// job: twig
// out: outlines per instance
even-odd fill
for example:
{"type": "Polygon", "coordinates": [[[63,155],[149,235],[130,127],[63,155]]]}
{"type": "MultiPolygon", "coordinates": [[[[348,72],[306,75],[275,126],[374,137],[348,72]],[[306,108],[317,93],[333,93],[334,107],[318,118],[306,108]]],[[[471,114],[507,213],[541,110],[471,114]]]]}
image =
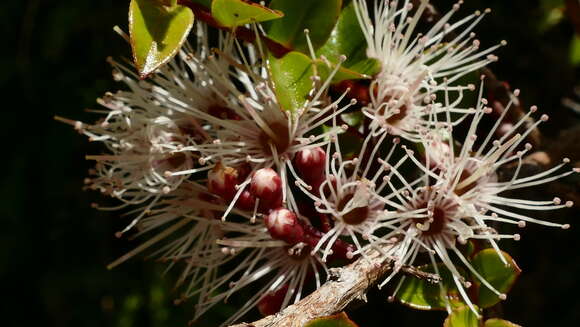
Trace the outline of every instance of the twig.
{"type": "Polygon", "coordinates": [[[354,300],[359,299],[366,300],[366,294],[369,288],[375,285],[382,276],[391,270],[391,260],[381,255],[378,251],[375,251],[365,258],[361,258],[347,266],[337,269],[331,269],[329,279],[323,286],[308,296],[297,303],[288,307],[280,312],[251,323],[243,323],[230,326],[230,327],[301,327],[309,321],[315,318],[326,316],[339,312],[345,309],[348,304],[354,300]]]}
{"type": "Polygon", "coordinates": [[[439,283],[441,281],[441,277],[439,275],[422,271],[413,266],[407,265],[406,265],[401,268],[401,271],[416,278],[424,280],[430,283],[435,284],[439,283]]]}

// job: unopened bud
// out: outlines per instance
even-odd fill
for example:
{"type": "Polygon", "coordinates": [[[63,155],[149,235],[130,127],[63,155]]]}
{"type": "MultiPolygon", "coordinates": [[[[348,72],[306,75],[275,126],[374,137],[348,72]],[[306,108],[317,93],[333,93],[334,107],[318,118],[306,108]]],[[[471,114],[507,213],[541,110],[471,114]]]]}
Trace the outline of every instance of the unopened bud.
{"type": "Polygon", "coordinates": [[[274,206],[279,204],[282,193],[282,181],[279,175],[271,168],[263,168],[256,171],[252,177],[250,188],[250,192],[259,199],[262,206],[273,208],[274,206]]]}
{"type": "Polygon", "coordinates": [[[246,190],[244,190],[241,194],[237,201],[235,205],[238,209],[246,211],[250,211],[254,210],[256,199],[254,195],[252,195],[250,191],[246,190]]]}
{"type": "Polygon", "coordinates": [[[300,242],[304,237],[304,231],[295,214],[289,210],[284,208],[280,208],[272,211],[265,217],[264,222],[272,238],[284,241],[291,245],[300,242]]]}
{"type": "Polygon", "coordinates": [[[294,161],[295,167],[296,167],[300,175],[307,183],[311,184],[315,184],[324,178],[325,167],[326,161],[326,153],[321,147],[317,147],[303,150],[297,152],[294,161]]]}
{"type": "Polygon", "coordinates": [[[264,316],[272,315],[280,311],[283,301],[288,291],[288,284],[284,284],[283,286],[276,290],[267,294],[259,301],[257,306],[260,313],[264,316]]]}
{"type": "Polygon", "coordinates": [[[231,167],[227,167],[222,165],[221,163],[217,163],[213,169],[208,172],[208,187],[209,191],[229,201],[233,198],[236,192],[236,188],[235,187],[238,182],[238,174],[237,170],[231,167]]]}

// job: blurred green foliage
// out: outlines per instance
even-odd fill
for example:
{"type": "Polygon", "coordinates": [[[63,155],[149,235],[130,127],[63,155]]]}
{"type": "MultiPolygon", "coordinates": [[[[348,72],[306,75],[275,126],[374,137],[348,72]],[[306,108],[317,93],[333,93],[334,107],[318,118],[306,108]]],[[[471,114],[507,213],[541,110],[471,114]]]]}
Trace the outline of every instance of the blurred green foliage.
{"type": "MultiPolygon", "coordinates": [[[[95,118],[82,108],[97,108],[94,99],[106,91],[123,87],[112,82],[106,56],[130,57],[130,47],[111,30],[115,24],[127,31],[128,1],[111,0],[93,1],[57,1],[3,1],[0,17],[5,45],[0,53],[2,65],[0,81],[3,96],[2,161],[3,172],[0,183],[0,275],[2,282],[2,326],[121,326],[186,326],[191,316],[191,302],[174,307],[173,271],[163,276],[161,264],[135,259],[109,272],[104,266],[137,244],[114,238],[113,234],[127,222],[116,213],[96,211],[89,206],[92,201],[107,202],[96,193],[81,192],[82,182],[91,163],[84,160],[84,153],[100,153],[99,148],[87,142],[70,128],[51,120],[54,114],[76,119],[91,121],[95,118]]],[[[491,67],[499,78],[522,90],[521,100],[527,105],[536,104],[553,119],[541,131],[553,141],[561,130],[579,126],[579,116],[560,105],[561,97],[571,96],[574,85],[579,84],[576,62],[570,62],[575,29],[565,15],[559,18],[556,10],[564,1],[514,0],[470,0],[458,14],[464,16],[476,9],[491,7],[493,11],[476,30],[483,45],[492,45],[504,38],[510,43],[499,51],[500,61],[491,67]]],[[[517,261],[523,272],[506,302],[493,310],[498,315],[524,326],[573,326],[580,320],[580,262],[577,251],[580,245],[579,229],[563,231],[531,226],[523,230],[520,243],[503,242],[504,247],[517,261]]],[[[442,312],[417,312],[398,304],[388,304],[386,291],[373,290],[369,295],[369,304],[350,307],[349,316],[362,327],[385,326],[385,321],[394,326],[440,326],[446,315],[442,312]]],[[[205,316],[194,326],[214,326],[244,299],[237,296],[205,316]]],[[[440,10],[447,11],[454,1],[434,1],[440,10]]],[[[578,217],[578,210],[566,213],[578,217]]]]}

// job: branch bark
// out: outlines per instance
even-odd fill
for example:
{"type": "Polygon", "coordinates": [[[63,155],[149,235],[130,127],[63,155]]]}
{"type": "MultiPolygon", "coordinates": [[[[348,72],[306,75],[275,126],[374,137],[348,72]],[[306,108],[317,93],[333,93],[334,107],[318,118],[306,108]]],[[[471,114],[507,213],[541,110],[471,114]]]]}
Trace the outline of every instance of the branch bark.
{"type": "Polygon", "coordinates": [[[345,309],[348,304],[357,299],[366,300],[366,293],[370,287],[374,286],[382,276],[392,269],[392,260],[381,255],[377,250],[364,258],[360,258],[349,265],[338,269],[331,269],[329,279],[323,286],[297,303],[290,306],[278,313],[251,323],[242,323],[229,326],[232,327],[302,327],[309,321],[316,318],[330,315],[345,309]]]}

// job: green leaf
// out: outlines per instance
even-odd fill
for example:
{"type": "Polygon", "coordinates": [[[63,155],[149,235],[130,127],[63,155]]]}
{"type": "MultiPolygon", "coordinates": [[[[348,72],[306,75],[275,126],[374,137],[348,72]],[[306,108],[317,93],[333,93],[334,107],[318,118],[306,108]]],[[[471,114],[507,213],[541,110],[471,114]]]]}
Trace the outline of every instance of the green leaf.
{"type": "Polygon", "coordinates": [[[570,61],[571,65],[576,66],[580,65],[580,37],[576,35],[574,35],[571,41],[570,50],[570,61]]]}
{"type": "MultiPolygon", "coordinates": [[[[413,308],[423,310],[445,310],[447,301],[454,306],[459,303],[460,299],[459,292],[453,280],[452,273],[441,264],[437,266],[441,280],[437,283],[432,283],[425,280],[412,277],[406,277],[395,297],[402,303],[413,308]],[[444,288],[442,293],[439,282],[444,288]]],[[[434,265],[428,265],[417,268],[425,272],[435,273],[434,265]]]]}
{"type": "Polygon", "coordinates": [[[477,315],[467,306],[463,306],[452,311],[452,313],[448,316],[444,322],[444,327],[479,327],[479,319],[477,315]]]}
{"type": "MultiPolygon", "coordinates": [[[[504,257],[507,262],[507,265],[503,263],[499,255],[494,249],[488,248],[477,253],[472,260],[472,264],[476,271],[501,293],[508,293],[515,282],[521,271],[509,254],[502,252],[504,257]]],[[[480,283],[478,279],[474,278],[475,286],[479,288],[478,301],[480,307],[486,308],[494,305],[500,301],[497,295],[480,283]]]]}
{"type": "Polygon", "coordinates": [[[347,315],[343,312],[335,315],[314,319],[308,322],[304,327],[358,327],[355,323],[349,319],[347,315]]]}
{"type": "Polygon", "coordinates": [[[268,8],[256,3],[245,0],[213,0],[211,7],[212,16],[222,25],[226,27],[234,27],[254,22],[259,22],[277,19],[284,16],[282,12],[268,8]]]}
{"type": "Polygon", "coordinates": [[[494,318],[486,320],[484,326],[485,327],[520,327],[522,326],[513,323],[506,320],[494,318]]]}
{"type": "Polygon", "coordinates": [[[155,70],[160,66],[169,61],[178,51],[185,40],[193,24],[194,18],[193,12],[188,8],[183,6],[177,5],[171,8],[164,6],[153,0],[131,0],[129,12],[129,28],[131,45],[133,54],[133,59],[138,70],[141,78],[144,78],[155,70]]]}
{"type": "Polygon", "coordinates": [[[342,0],[322,0],[308,1],[286,0],[272,0],[269,7],[284,12],[284,17],[268,24],[266,27],[268,37],[288,48],[304,52],[308,52],[308,48],[304,30],[308,29],[310,38],[315,49],[321,46],[328,38],[339,16],[342,0]]]}
{"type": "Polygon", "coordinates": [[[372,58],[368,58],[366,54],[367,42],[361,29],[357,18],[353,2],[343,9],[333,30],[329,38],[326,42],[317,52],[317,56],[324,55],[332,62],[337,63],[341,55],[345,55],[348,59],[344,62],[343,66],[351,70],[362,74],[373,75],[379,72],[381,68],[381,63],[377,60],[372,58]]]}
{"type": "Polygon", "coordinates": [[[308,94],[312,88],[312,81],[310,78],[314,73],[312,62],[309,57],[301,53],[293,51],[280,58],[276,58],[270,54],[269,59],[269,69],[271,76],[275,93],[279,102],[284,110],[295,110],[301,108],[307,99],[308,94]]]}
{"type": "MultiPolygon", "coordinates": [[[[344,80],[367,79],[370,77],[346,68],[341,66],[333,77],[332,79],[333,83],[337,83],[344,80]]],[[[317,71],[322,80],[326,80],[330,75],[331,71],[336,68],[336,65],[331,64],[330,66],[324,60],[317,59],[313,62],[317,65],[317,71]]]]}

